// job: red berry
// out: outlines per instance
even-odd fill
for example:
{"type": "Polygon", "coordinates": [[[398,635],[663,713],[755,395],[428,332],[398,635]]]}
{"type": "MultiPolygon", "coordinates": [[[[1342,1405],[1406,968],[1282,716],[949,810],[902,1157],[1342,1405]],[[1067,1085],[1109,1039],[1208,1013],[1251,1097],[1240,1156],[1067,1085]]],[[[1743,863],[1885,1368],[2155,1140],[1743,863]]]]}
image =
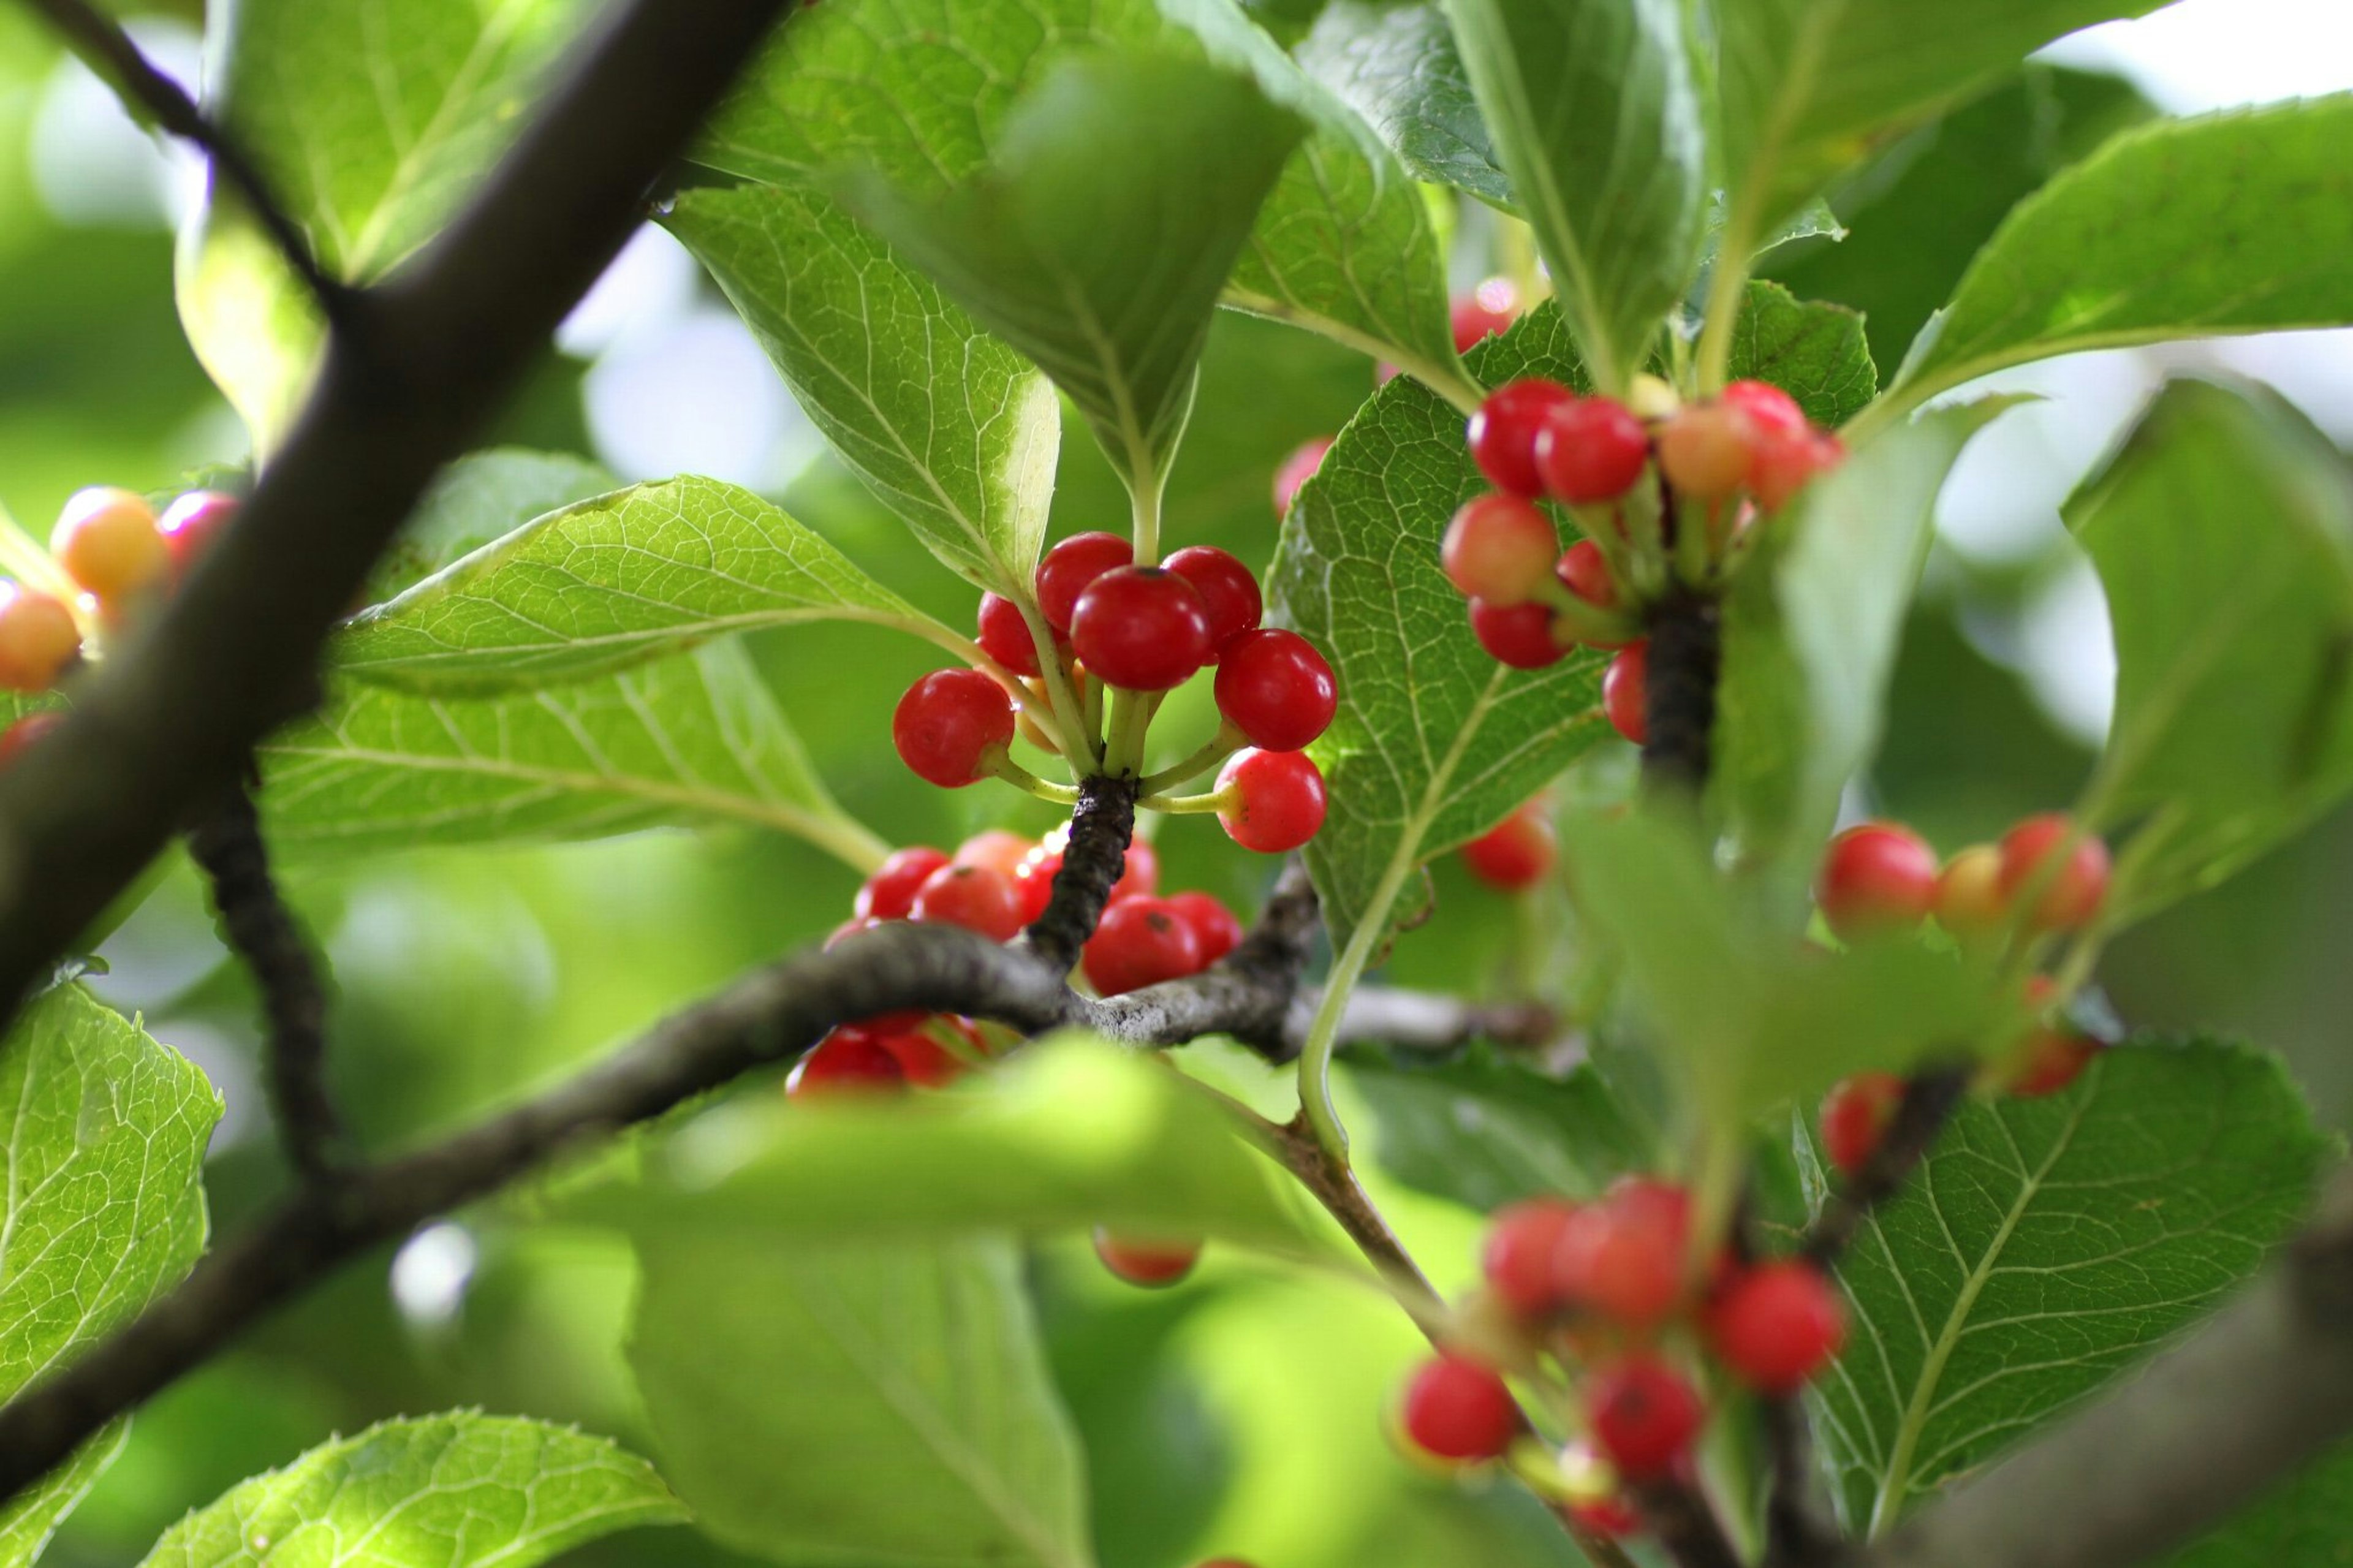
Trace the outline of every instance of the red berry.
{"type": "Polygon", "coordinates": [[[934,672],[917,680],[899,701],[892,721],[894,744],[904,763],[919,776],[941,787],[956,788],[976,782],[1004,755],[1015,734],[1015,710],[1010,698],[992,679],[974,669],[959,668],[934,672]]]}
{"type": "Polygon", "coordinates": [[[1151,1241],[1116,1236],[1099,1226],[1093,1233],[1093,1247],[1100,1260],[1112,1274],[1131,1284],[1149,1288],[1166,1287],[1181,1279],[1194,1268],[1203,1249],[1200,1241],[1151,1241]]]}
{"type": "Polygon", "coordinates": [[[1286,457],[1276,471],[1272,486],[1272,495],[1277,519],[1285,516],[1301,489],[1316,471],[1333,444],[1333,437],[1316,437],[1303,443],[1286,457]]]}
{"type": "Polygon", "coordinates": [[[905,919],[911,911],[916,893],[927,878],[949,862],[949,856],[928,846],[913,846],[893,851],[859,889],[853,903],[853,913],[860,918],[882,921],[905,919]]]}
{"type": "Polygon", "coordinates": [[[63,720],[63,714],[56,711],[41,711],[22,716],[0,731],[0,767],[6,767],[63,720]]]}
{"type": "Polygon", "coordinates": [[[1679,1373],[1652,1356],[1632,1355],[1597,1374],[1586,1387],[1585,1405],[1588,1428],[1596,1445],[1621,1475],[1636,1481],[1666,1474],[1683,1458],[1705,1420],[1706,1411],[1697,1393],[1679,1373]]]}
{"type": "Polygon", "coordinates": [[[1637,416],[1613,398],[1579,398],[1553,407],[1535,436],[1535,463],[1546,491],[1570,504],[1597,503],[1619,499],[1633,488],[1649,464],[1650,436],[1637,416]]]}
{"type": "Polygon", "coordinates": [[[1575,397],[1567,388],[1552,381],[1533,378],[1512,382],[1489,395],[1469,419],[1467,437],[1471,454],[1482,472],[1500,489],[1523,498],[1543,494],[1544,482],[1536,464],[1535,445],[1540,429],[1554,411],[1575,397]]]}
{"type": "Polygon", "coordinates": [[[1192,546],[1176,552],[1164,562],[1166,569],[1191,583],[1208,615],[1211,652],[1206,663],[1218,664],[1229,643],[1259,626],[1264,607],[1259,584],[1245,564],[1229,552],[1211,546],[1192,546]]]}
{"type": "Polygon", "coordinates": [[[1469,616],[1475,638],[1489,655],[1511,668],[1540,669],[1558,661],[1568,649],[1554,637],[1552,612],[1539,603],[1500,607],[1474,598],[1469,604],[1469,616]]]}
{"type": "Polygon", "coordinates": [[[791,1099],[818,1098],[895,1091],[904,1087],[906,1078],[896,1057],[863,1029],[846,1027],[832,1031],[796,1065],[786,1080],[786,1092],[791,1099]]]}
{"type": "Polygon", "coordinates": [[[1649,1328],[1668,1315],[1683,1299],[1689,1226],[1688,1196],[1679,1189],[1651,1181],[1621,1183],[1598,1202],[1582,1207],[1563,1231],[1554,1255],[1555,1284],[1563,1298],[1587,1307],[1620,1324],[1634,1328],[1649,1328]]]}
{"type": "Polygon", "coordinates": [[[175,575],[184,577],[234,517],[240,504],[237,498],[217,491],[199,490],[180,495],[164,512],[157,525],[171,556],[175,575]]]}
{"type": "Polygon", "coordinates": [[[952,858],[954,864],[986,867],[1009,878],[1018,876],[1022,867],[1039,847],[1022,835],[1005,829],[987,829],[965,839],[957,847],[952,858]]]}
{"type": "Polygon", "coordinates": [[[1539,1198],[1516,1204],[1497,1212],[1490,1224],[1482,1260],[1483,1273],[1491,1289],[1513,1311],[1524,1317],[1537,1317],[1567,1304],[1559,1289],[1554,1261],[1562,1237],[1578,1211],[1576,1205],[1561,1199],[1539,1198]]]}
{"type": "Polygon", "coordinates": [[[144,499],[133,492],[110,487],[92,487],[70,497],[51,536],[50,552],[79,587],[101,601],[119,601],[162,582],[172,572],[173,557],[157,528],[156,515],[144,499]]]}
{"type": "Polygon", "coordinates": [[[1620,1494],[1589,1501],[1568,1504],[1568,1512],[1577,1524],[1592,1533],[1613,1540],[1637,1535],[1644,1528],[1641,1515],[1632,1503],[1620,1494]]]}
{"type": "Polygon", "coordinates": [[[1199,595],[1187,579],[1163,568],[1126,566],[1103,573],[1080,595],[1071,631],[1080,658],[1091,674],[1113,687],[1134,691],[1162,691],[1182,684],[1206,664],[1211,651],[1208,615],[1199,595]]]}
{"type": "Polygon", "coordinates": [[[1240,921],[1223,902],[1206,891],[1191,890],[1175,894],[1166,900],[1166,906],[1192,926],[1200,947],[1200,963],[1203,969],[1223,959],[1241,943],[1245,932],[1240,921]]]}
{"type": "Polygon", "coordinates": [[[1600,609],[1615,609],[1620,605],[1620,596],[1606,556],[1599,545],[1589,540],[1580,540],[1563,552],[1556,565],[1556,575],[1578,597],[1600,609]]]}
{"type": "Polygon", "coordinates": [[[977,640],[984,652],[1015,674],[1034,678],[1042,674],[1037,647],[1018,605],[992,593],[983,593],[977,615],[977,640]]]}
{"type": "Polygon", "coordinates": [[[1441,543],[1441,565],[1452,584],[1466,596],[1503,607],[1516,606],[1538,597],[1552,578],[1560,550],[1554,524],[1534,503],[1516,496],[1490,494],[1472,499],[1455,512],[1441,543]]]}
{"type": "Polygon", "coordinates": [[[1050,849],[1040,844],[1024,860],[1014,878],[1020,922],[1025,927],[1040,918],[1050,900],[1052,881],[1062,865],[1063,854],[1060,848],[1050,849]]]}
{"type": "Polygon", "coordinates": [[[1093,581],[1106,572],[1131,564],[1134,548],[1127,539],[1112,533],[1096,531],[1078,534],[1060,542],[1047,552],[1037,570],[1034,580],[1040,614],[1055,631],[1068,636],[1079,596],[1093,581]]]}
{"type": "Polygon", "coordinates": [[[1904,1079],[1891,1072],[1867,1071],[1850,1076],[1833,1086],[1822,1100],[1819,1114],[1820,1130],[1826,1152],[1835,1167],[1851,1177],[1860,1172],[1876,1152],[1907,1090],[1904,1079]]]}
{"type": "Polygon", "coordinates": [[[1243,634],[1229,645],[1213,689],[1220,713],[1255,746],[1272,752],[1298,751],[1316,739],[1328,728],[1336,710],[1336,680],[1329,664],[1305,638],[1287,629],[1261,629],[1243,634]]]}
{"type": "Polygon", "coordinates": [[[2085,925],[2096,915],[2107,891],[2111,868],[2105,845],[2097,836],[2086,833],[2076,838],[2063,863],[2054,861],[2063,844],[2077,832],[2073,822],[2063,814],[2046,814],[2020,822],[2001,841],[2002,858],[1999,888],[2006,902],[2039,882],[2040,889],[2029,920],[2033,928],[2044,931],[2073,930],[2085,925]]]}
{"type": "Polygon", "coordinates": [[[80,651],[80,633],[69,607],[53,596],[10,583],[0,583],[0,689],[28,693],[46,690],[54,686],[80,651]]]}
{"type": "Polygon", "coordinates": [[[1933,914],[1947,932],[1964,942],[1987,938],[1998,933],[2008,922],[2009,907],[2000,887],[2002,858],[2000,850],[1992,845],[1977,845],[1958,852],[1947,861],[1939,876],[1933,903],[1933,914]]]}
{"type": "Polygon", "coordinates": [[[1850,942],[1918,927],[1926,920],[1935,900],[1940,868],[1935,851],[1925,840],[1901,825],[1874,821],[1852,827],[1834,837],[1826,851],[1815,882],[1815,898],[1828,923],[1840,937],[1850,942]]]}
{"type": "Polygon", "coordinates": [[[1747,475],[1750,455],[1747,422],[1741,413],[1720,403],[1685,407],[1662,426],[1657,442],[1662,472],[1679,494],[1695,500],[1713,500],[1727,497],[1739,489],[1747,475]]]}
{"type": "Polygon", "coordinates": [[[1482,282],[1475,289],[1451,301],[1451,322],[1456,353],[1464,353],[1484,339],[1506,331],[1518,317],[1517,289],[1507,279],[1494,278],[1482,282]]]}
{"type": "Polygon", "coordinates": [[[1405,1388],[1400,1415],[1404,1436],[1423,1452],[1451,1461],[1478,1461],[1501,1457],[1521,1427],[1517,1405],[1503,1379],[1485,1367],[1459,1357],[1442,1354],[1421,1364],[1405,1388]]]}
{"type": "Polygon", "coordinates": [[[1704,1327],[1714,1352],[1746,1385],[1767,1394],[1788,1394],[1803,1384],[1838,1352],[1846,1332],[1846,1314],[1835,1289],[1819,1269],[1802,1261],[1784,1260],[1762,1263],[1745,1270],[1716,1296],[1706,1310],[1704,1327]]]}
{"type": "Polygon", "coordinates": [[[2007,1087],[2011,1094],[2030,1098],[2053,1094],[2072,1084],[2103,1048],[2102,1042],[2064,1026],[2041,1026],[2032,1031],[2016,1058],[2017,1064],[2007,1087]]]}
{"type": "Polygon", "coordinates": [[[1011,879],[990,867],[951,864],[934,872],[920,888],[911,910],[912,920],[960,926],[999,942],[1010,942],[1021,930],[1019,900],[1011,879]]]}
{"type": "Polygon", "coordinates": [[[1726,384],[1722,395],[1722,403],[1738,412],[1747,422],[1752,434],[1770,437],[1811,437],[1811,426],[1801,406],[1787,392],[1769,384],[1755,380],[1741,380],[1726,384]]]}
{"type": "Polygon", "coordinates": [[[1198,973],[1205,964],[1198,931],[1184,914],[1155,897],[1130,898],[1109,906],[1082,950],[1082,967],[1090,983],[1104,996],[1115,995],[1198,973]]]}
{"type": "Polygon", "coordinates": [[[1229,803],[1218,813],[1228,836],[1246,849],[1267,854],[1287,853],[1313,839],[1324,822],[1326,807],[1325,784],[1316,764],[1303,752],[1277,752],[1252,749],[1237,752],[1222,768],[1218,782],[1218,792],[1229,794],[1229,803]]]}
{"type": "Polygon", "coordinates": [[[1605,670],[1601,689],[1604,711],[1609,722],[1624,739],[1639,746],[1647,742],[1647,643],[1636,641],[1619,651],[1605,670]]]}
{"type": "Polygon", "coordinates": [[[1842,452],[1834,439],[1805,430],[1792,435],[1763,434],[1754,437],[1750,462],[1745,483],[1761,508],[1776,511],[1794,498],[1815,475],[1835,466],[1842,452]]]}
{"type": "Polygon", "coordinates": [[[1462,855],[1468,868],[1481,881],[1505,892],[1520,892],[1542,881],[1557,857],[1556,837],[1550,821],[1536,805],[1531,805],[1520,808],[1486,834],[1464,846],[1462,855]]]}
{"type": "Polygon", "coordinates": [[[897,1060],[906,1080],[920,1087],[939,1088],[952,1083],[966,1070],[966,1063],[936,1038],[932,1030],[944,1028],[957,1032],[976,1052],[982,1048],[977,1033],[961,1020],[943,1016],[931,1018],[910,1028],[875,1036],[877,1042],[897,1060]]]}

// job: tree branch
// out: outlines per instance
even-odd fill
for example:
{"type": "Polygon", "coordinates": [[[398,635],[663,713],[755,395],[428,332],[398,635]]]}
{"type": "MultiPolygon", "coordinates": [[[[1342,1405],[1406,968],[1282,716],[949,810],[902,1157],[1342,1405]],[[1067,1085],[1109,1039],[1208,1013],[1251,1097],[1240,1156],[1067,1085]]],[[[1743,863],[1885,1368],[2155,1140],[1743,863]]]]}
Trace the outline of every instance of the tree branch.
{"type": "Polygon", "coordinates": [[[1112,890],[1124,871],[1125,855],[1133,835],[1137,785],[1134,778],[1095,776],[1082,781],[1072,814],[1063,858],[1051,885],[1048,906],[1022,935],[1022,943],[1050,967],[1066,974],[1078,962],[1083,946],[1094,931],[1112,890]]]}
{"type": "Polygon", "coordinates": [[[1654,606],[1650,617],[1645,687],[1646,737],[1641,758],[1642,781],[1654,793],[1666,786],[1695,795],[1705,787],[1712,765],[1712,742],[1721,658],[1719,606],[1715,601],[1681,591],[1654,606]]]}

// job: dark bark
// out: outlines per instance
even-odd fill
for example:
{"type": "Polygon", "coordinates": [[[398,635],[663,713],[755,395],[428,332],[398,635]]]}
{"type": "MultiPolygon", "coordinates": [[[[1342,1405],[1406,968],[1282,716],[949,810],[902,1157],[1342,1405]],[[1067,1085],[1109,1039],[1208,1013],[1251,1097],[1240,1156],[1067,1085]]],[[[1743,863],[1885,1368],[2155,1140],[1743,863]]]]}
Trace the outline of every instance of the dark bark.
{"type": "Polygon", "coordinates": [[[1114,886],[1122,875],[1134,825],[1136,780],[1097,776],[1083,781],[1072,815],[1063,860],[1052,881],[1049,904],[1022,937],[1028,949],[1050,967],[1065,973],[1078,962],[1082,946],[1094,931],[1114,886]]]}
{"type": "Polygon", "coordinates": [[[1874,1207],[1894,1196],[1922,1162],[1966,1096],[1972,1074],[1965,1065],[1929,1068],[1913,1076],[1879,1142],[1865,1165],[1834,1190],[1805,1240],[1800,1255],[1825,1269],[1834,1267],[1874,1207]]]}
{"type": "Polygon", "coordinates": [[[1672,791],[1695,795],[1704,789],[1712,768],[1712,742],[1721,658],[1720,606],[1713,600],[1680,591],[1653,608],[1650,619],[1646,660],[1645,742],[1642,752],[1642,781],[1651,792],[1672,791]]]}

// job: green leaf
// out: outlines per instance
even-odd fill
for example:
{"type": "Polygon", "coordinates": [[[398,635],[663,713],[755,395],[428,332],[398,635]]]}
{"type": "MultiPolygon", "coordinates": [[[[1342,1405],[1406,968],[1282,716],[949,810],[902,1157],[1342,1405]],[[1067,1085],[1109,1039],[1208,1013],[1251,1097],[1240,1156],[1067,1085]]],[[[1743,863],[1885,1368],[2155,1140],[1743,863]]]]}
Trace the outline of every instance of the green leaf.
{"type": "Polygon", "coordinates": [[[1793,510],[1773,520],[1726,601],[1714,791],[1728,826],[1746,853],[1765,858],[1810,858],[1831,826],[1844,784],[1869,762],[1881,732],[1884,698],[1907,610],[1931,542],[1933,504],[1963,446],[2007,405],[1989,400],[1936,412],[1859,446],[1838,469],[1812,484],[1793,510]]]}
{"type": "Polygon", "coordinates": [[[2110,463],[2069,501],[2066,517],[2099,573],[2107,595],[2118,660],[2115,720],[2086,810],[2101,829],[2150,817],[2150,842],[2136,850],[2121,898],[2140,913],[2221,879],[2320,814],[2353,785],[2353,487],[2332,445],[2283,402],[2184,380],[2166,388],[2110,463]]]}
{"type": "Polygon", "coordinates": [[[1731,377],[1764,380],[1791,394],[1816,425],[1835,429],[1869,405],[1877,393],[1877,377],[1861,314],[1841,306],[1801,300],[1778,284],[1760,281],[1749,284],[1732,344],[1731,377]]]}
{"type": "Polygon", "coordinates": [[[1400,4],[1371,0],[1332,0],[1295,52],[1302,67],[1371,124],[1414,178],[1461,190],[1502,207],[1515,205],[1485,121],[1480,114],[1450,26],[1433,0],[1400,4]]]}
{"type": "Polygon", "coordinates": [[[1060,407],[1046,377],[991,336],[823,195],[785,187],[691,190],[678,198],[663,221],[712,273],[837,452],[944,563],[982,587],[1011,597],[1028,587],[1043,539],[1060,434],[1060,407]]]}
{"type": "Polygon", "coordinates": [[[1842,171],[1863,161],[1877,147],[1989,79],[2013,68],[2042,44],[2094,23],[2154,11],[2163,0],[1953,0],[1926,7],[1912,0],[1715,0],[1721,154],[1731,195],[1729,230],[1749,243],[1770,233],[1842,171]]]}
{"type": "Polygon", "coordinates": [[[813,772],[799,742],[737,642],[727,641],[611,677],[539,692],[489,699],[429,698],[353,682],[339,683],[322,713],[276,734],[259,750],[270,843],[287,855],[396,851],[434,844],[563,840],[609,836],[659,825],[748,824],[797,835],[863,870],[878,863],[888,847],[839,810],[813,772]]]}
{"type": "Polygon", "coordinates": [[[1376,1121],[1376,1154],[1382,1170],[1411,1187],[1454,1200],[1482,1213],[1537,1194],[1590,1197],[1618,1175],[1646,1167],[1652,1151],[1649,1139],[1632,1123],[1599,1075],[1588,1065],[1556,1079],[1485,1055],[1449,1063],[1382,1065],[1351,1062],[1346,1081],[1371,1107],[1376,1121]]]}
{"type": "Polygon", "coordinates": [[[476,694],[553,683],[621,669],[731,634],[816,619],[849,619],[913,629],[928,624],[911,605],[868,577],[818,534],[746,489],[706,478],[691,476],[634,486],[554,510],[349,621],[331,643],[332,665],[343,674],[421,693],[476,694]]]}
{"type": "Polygon", "coordinates": [[[496,447],[470,454],[455,461],[436,479],[370,577],[367,593],[371,604],[388,600],[475,551],[505,537],[537,517],[619,488],[621,482],[601,465],[572,454],[496,447]]]}
{"type": "MultiPolygon", "coordinates": [[[[1462,598],[1439,567],[1440,542],[1453,510],[1489,488],[1465,449],[1461,416],[1426,387],[1399,377],[1382,389],[1342,433],[1289,512],[1265,585],[1276,617],[1307,636],[1332,661],[1341,690],[1337,717],[1312,752],[1328,781],[1326,824],[1305,851],[1335,943],[1347,945],[1360,924],[1390,930],[1399,899],[1427,860],[1491,827],[1584,751],[1611,733],[1599,709],[1599,678],[1607,657],[1580,648],[1546,670],[1522,673],[1499,665],[1471,635],[1462,598]]],[[[1548,303],[1472,353],[1472,371],[1490,384],[1534,374],[1585,383],[1557,308],[1548,303]]]]}
{"type": "Polygon", "coordinates": [[[2341,259],[2353,246],[2353,174],[2341,153],[2353,136],[2353,93],[2151,125],[2125,134],[2019,205],[1972,263],[1947,307],[1921,331],[1897,381],[1901,398],[1913,403],[1999,368],[2059,353],[2178,338],[2353,323],[2353,284],[2341,259]]]}
{"type": "MultiPolygon", "coordinates": [[[[210,110],[261,163],[274,190],[331,275],[354,283],[377,280],[434,234],[528,122],[523,110],[547,66],[596,8],[578,0],[417,0],[403,5],[396,26],[372,7],[312,4],[308,0],[247,0],[212,11],[206,41],[210,110]]],[[[281,437],[309,380],[322,328],[300,287],[233,200],[216,195],[192,215],[183,234],[179,279],[182,319],[199,356],[267,451],[281,437]]]]}
{"type": "Polygon", "coordinates": [[[1076,57],[1059,65],[1008,116],[989,168],[935,200],[913,197],[871,173],[843,184],[847,204],[991,331],[1031,356],[1089,419],[1100,442],[1141,495],[1156,491],[1181,435],[1211,313],[1265,198],[1304,127],[1247,79],[1205,65],[1132,54],[1076,57]]]}
{"type": "Polygon", "coordinates": [[[761,1230],[670,1232],[654,1226],[638,1234],[644,1279],[628,1350],[667,1474],[718,1541],[785,1564],[838,1563],[870,1568],[1082,1568],[1090,1563],[1081,1450],[1047,1367],[1013,1247],[983,1238],[902,1247],[780,1247],[761,1230]]]}
{"type": "Polygon", "coordinates": [[[1677,0],[1446,0],[1464,65],[1586,359],[1602,390],[1614,393],[1643,361],[1666,313],[1680,300],[1699,257],[1705,166],[1700,107],[1677,0]]]}
{"type": "Polygon", "coordinates": [[[2203,1541],[2165,1560],[2164,1568],[2279,1568],[2284,1564],[2325,1564],[2343,1552],[2346,1512],[2353,1504],[2353,1456],[2341,1449],[2319,1458],[2279,1485],[2203,1541]]]}
{"type": "Polygon", "coordinates": [[[64,1518],[79,1506],[127,1445],[132,1419],[126,1415],[112,1423],[74,1452],[69,1459],[18,1493],[0,1511],[0,1563],[9,1568],[24,1568],[40,1557],[64,1518]]]}
{"type": "Polygon", "coordinates": [[[421,1418],[393,1420],[312,1449],[285,1468],[247,1480],[170,1529],[144,1561],[142,1568],[528,1568],[580,1544],[633,1527],[684,1522],[688,1513],[646,1463],[602,1438],[533,1420],[459,1412],[421,1418]]]}
{"type": "MultiPolygon", "coordinates": [[[[2000,1449],[2110,1382],[2253,1273],[2305,1212],[2325,1142],[2276,1061],[2242,1048],[2203,1041],[2180,1047],[2137,1042],[2106,1051],[2068,1091],[2044,1098],[2009,1097],[1964,1108],[1918,1175],[1867,1223],[1840,1270],[1852,1306],[1850,1340],[1832,1373],[1816,1383],[1813,1405],[1841,1508],[1852,1526],[1878,1531],[1944,1480],[1988,1463],[2000,1449]]],[[[1799,1134],[1798,1154],[1817,1199],[1824,1187],[1824,1163],[1810,1135],[1799,1134]]]]}

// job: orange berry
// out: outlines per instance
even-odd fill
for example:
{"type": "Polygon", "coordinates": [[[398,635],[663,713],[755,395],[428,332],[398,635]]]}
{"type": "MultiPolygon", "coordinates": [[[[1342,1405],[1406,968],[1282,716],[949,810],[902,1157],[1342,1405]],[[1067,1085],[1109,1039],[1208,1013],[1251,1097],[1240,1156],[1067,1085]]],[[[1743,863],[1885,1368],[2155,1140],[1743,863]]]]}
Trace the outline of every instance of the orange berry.
{"type": "Polygon", "coordinates": [[[50,540],[51,552],[78,586],[102,602],[120,602],[164,581],[173,570],[173,553],[159,529],[155,512],[144,499],[132,491],[109,487],[94,487],[79,491],[68,501],[50,540]]]}
{"type": "Polygon", "coordinates": [[[52,688],[79,650],[79,630],[69,608],[52,596],[12,584],[0,584],[0,689],[36,693],[52,688]]]}

